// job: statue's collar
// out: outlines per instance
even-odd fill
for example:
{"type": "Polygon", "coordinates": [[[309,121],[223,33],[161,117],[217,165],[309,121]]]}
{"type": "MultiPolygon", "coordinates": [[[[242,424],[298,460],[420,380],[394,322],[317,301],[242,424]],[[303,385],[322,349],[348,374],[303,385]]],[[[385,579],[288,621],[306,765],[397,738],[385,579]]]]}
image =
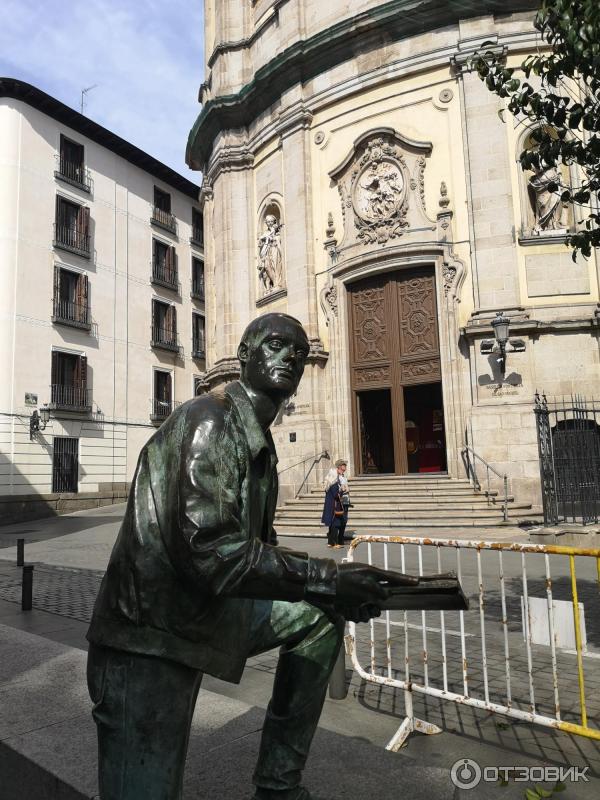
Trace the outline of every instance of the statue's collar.
{"type": "Polygon", "coordinates": [[[262,449],[266,449],[276,458],[274,443],[270,431],[264,432],[259,423],[252,404],[245,389],[239,381],[234,381],[226,386],[225,392],[230,398],[240,416],[250,451],[253,457],[256,458],[262,449]]]}

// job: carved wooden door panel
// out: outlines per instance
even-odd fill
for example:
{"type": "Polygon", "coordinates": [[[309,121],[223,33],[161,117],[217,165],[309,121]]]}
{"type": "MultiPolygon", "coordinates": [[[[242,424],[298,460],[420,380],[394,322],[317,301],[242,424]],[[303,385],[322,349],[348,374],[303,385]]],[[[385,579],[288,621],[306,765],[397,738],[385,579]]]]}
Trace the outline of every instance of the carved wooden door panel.
{"type": "Polygon", "coordinates": [[[396,281],[397,293],[397,312],[399,340],[399,377],[401,385],[407,385],[437,381],[441,378],[437,314],[435,292],[435,278],[431,270],[420,273],[410,273],[405,276],[400,273],[396,281]]]}
{"type": "Polygon", "coordinates": [[[440,380],[440,366],[434,272],[431,268],[416,271],[388,273],[364,280],[349,287],[348,298],[353,419],[354,455],[359,472],[389,471],[404,475],[408,470],[404,408],[404,386],[440,380]],[[379,401],[374,396],[387,389],[387,401],[381,393],[383,405],[389,403],[391,413],[372,414],[379,401]],[[380,468],[374,469],[374,460],[379,463],[380,468]]]}

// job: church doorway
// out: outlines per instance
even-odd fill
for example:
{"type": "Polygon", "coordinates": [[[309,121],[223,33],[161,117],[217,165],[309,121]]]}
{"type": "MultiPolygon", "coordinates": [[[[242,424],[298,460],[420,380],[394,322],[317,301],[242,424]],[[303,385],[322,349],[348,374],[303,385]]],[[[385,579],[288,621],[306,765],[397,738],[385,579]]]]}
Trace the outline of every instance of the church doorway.
{"type": "Polygon", "coordinates": [[[348,290],[349,310],[351,374],[354,444],[354,456],[359,474],[398,474],[440,472],[446,471],[446,453],[434,268],[421,268],[416,270],[387,273],[352,284],[348,290]]]}

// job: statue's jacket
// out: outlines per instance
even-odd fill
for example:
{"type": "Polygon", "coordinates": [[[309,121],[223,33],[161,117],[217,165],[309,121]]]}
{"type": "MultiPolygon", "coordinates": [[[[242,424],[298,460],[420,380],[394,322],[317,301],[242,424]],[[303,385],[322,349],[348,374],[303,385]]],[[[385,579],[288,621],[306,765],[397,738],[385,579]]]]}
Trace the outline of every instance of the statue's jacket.
{"type": "Polygon", "coordinates": [[[90,641],[103,646],[175,660],[225,680],[239,682],[248,653],[248,639],[254,599],[331,601],[335,592],[336,562],[277,547],[273,524],[278,490],[275,447],[270,432],[263,432],[246,391],[238,381],[222,390],[195,398],[175,410],[141,451],[123,522],[98,594],[88,635],[90,641]]]}

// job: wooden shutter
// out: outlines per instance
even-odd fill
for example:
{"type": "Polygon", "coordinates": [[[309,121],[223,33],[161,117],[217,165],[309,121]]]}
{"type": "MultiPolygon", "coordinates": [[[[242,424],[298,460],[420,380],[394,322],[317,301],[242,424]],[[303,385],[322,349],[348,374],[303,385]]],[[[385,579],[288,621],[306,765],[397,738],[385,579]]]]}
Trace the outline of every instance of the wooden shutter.
{"type": "Polygon", "coordinates": [[[56,385],[60,383],[59,376],[59,360],[60,354],[56,351],[52,351],[51,376],[51,384],[56,385]]]}
{"type": "Polygon", "coordinates": [[[87,322],[88,279],[88,275],[82,274],[78,276],[76,288],[77,319],[81,322],[87,322]]]}
{"type": "Polygon", "coordinates": [[[79,235],[86,238],[89,234],[90,209],[82,206],[83,207],[79,207],[77,214],[77,231],[79,235]]]}
{"type": "Polygon", "coordinates": [[[58,265],[54,265],[54,277],[53,300],[53,310],[55,315],[59,314],[60,308],[60,303],[61,295],[60,291],[61,281],[61,269],[58,265]]]}
{"type": "Polygon", "coordinates": [[[77,396],[78,404],[82,406],[87,406],[87,395],[86,391],[87,387],[87,357],[82,355],[78,357],[75,375],[76,392],[77,396]]]}
{"type": "Polygon", "coordinates": [[[165,401],[170,403],[172,398],[172,377],[170,373],[165,373],[164,387],[165,401]]]}

